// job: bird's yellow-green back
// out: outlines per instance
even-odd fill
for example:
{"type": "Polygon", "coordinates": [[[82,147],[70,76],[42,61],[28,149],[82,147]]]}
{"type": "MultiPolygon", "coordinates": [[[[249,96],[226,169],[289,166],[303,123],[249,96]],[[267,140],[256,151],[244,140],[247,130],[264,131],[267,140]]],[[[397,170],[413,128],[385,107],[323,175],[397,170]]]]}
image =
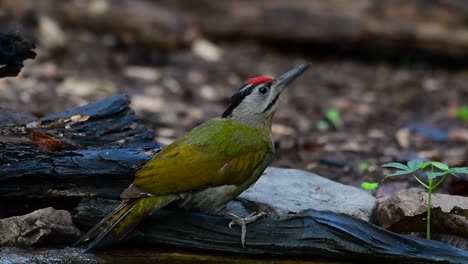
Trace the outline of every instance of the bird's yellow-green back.
{"type": "Polygon", "coordinates": [[[240,185],[251,177],[253,172],[257,167],[271,159],[273,151],[273,145],[269,131],[261,131],[225,118],[215,118],[197,127],[165,148],[137,172],[133,184],[145,192],[157,195],[198,190],[202,188],[225,185],[240,185]]]}

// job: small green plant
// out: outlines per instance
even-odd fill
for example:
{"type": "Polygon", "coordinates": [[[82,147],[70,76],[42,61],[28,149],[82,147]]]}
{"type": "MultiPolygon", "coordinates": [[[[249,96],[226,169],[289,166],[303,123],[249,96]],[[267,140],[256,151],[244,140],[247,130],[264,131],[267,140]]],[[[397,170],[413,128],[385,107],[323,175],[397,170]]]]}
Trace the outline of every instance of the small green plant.
{"type": "Polygon", "coordinates": [[[387,175],[384,180],[391,177],[409,174],[419,183],[428,190],[427,208],[426,227],[426,236],[428,240],[431,238],[431,223],[430,225],[431,217],[431,206],[432,194],[433,190],[443,182],[448,175],[458,176],[456,174],[468,174],[468,167],[457,167],[451,168],[447,165],[443,163],[434,161],[430,161],[424,162],[420,160],[410,160],[406,165],[401,163],[394,162],[383,164],[382,167],[394,168],[399,169],[395,172],[387,175]],[[424,172],[427,179],[427,183],[426,183],[418,177],[417,172],[424,172]]]}
{"type": "Polygon", "coordinates": [[[342,124],[341,115],[340,110],[339,110],[335,108],[331,108],[326,110],[326,117],[336,128],[340,128],[342,124]]]}
{"type": "Polygon", "coordinates": [[[333,128],[334,129],[340,129],[342,125],[341,115],[340,110],[339,110],[335,108],[328,108],[325,113],[325,118],[320,120],[316,123],[316,126],[319,131],[327,131],[333,128]]]}
{"type": "Polygon", "coordinates": [[[357,164],[359,169],[363,171],[368,170],[370,166],[370,163],[366,161],[359,161],[357,164]]]}
{"type": "Polygon", "coordinates": [[[377,189],[379,185],[379,183],[375,182],[362,182],[361,187],[363,189],[367,191],[373,191],[377,189]]]}
{"type": "Polygon", "coordinates": [[[457,110],[457,116],[460,120],[464,121],[468,121],[468,105],[464,105],[460,107],[457,110]]]}

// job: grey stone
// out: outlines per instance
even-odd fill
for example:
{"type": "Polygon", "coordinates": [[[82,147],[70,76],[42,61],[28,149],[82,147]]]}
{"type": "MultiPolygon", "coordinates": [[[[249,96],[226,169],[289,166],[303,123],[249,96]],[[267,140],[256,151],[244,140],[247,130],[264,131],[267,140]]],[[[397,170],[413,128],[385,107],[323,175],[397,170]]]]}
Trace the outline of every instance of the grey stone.
{"type": "Polygon", "coordinates": [[[53,244],[64,244],[75,241],[80,235],[80,231],[75,227],[73,225],[70,213],[64,210],[56,210],[50,207],[48,208],[40,209],[25,215],[0,219],[0,246],[17,246],[21,247],[30,246],[47,237],[53,237],[54,239],[53,244]]]}
{"type": "Polygon", "coordinates": [[[66,49],[68,42],[67,38],[64,32],[61,28],[59,24],[52,18],[47,16],[39,16],[39,38],[41,45],[46,48],[51,49],[61,50],[66,49]]]}
{"type": "Polygon", "coordinates": [[[253,206],[258,210],[265,212],[272,217],[283,218],[307,209],[313,209],[321,211],[329,211],[346,214],[354,217],[369,221],[377,205],[377,201],[375,197],[366,191],[355,187],[342,184],[308,172],[295,169],[286,169],[270,167],[265,172],[253,186],[241,194],[238,198],[240,200],[249,207],[253,206]]]}

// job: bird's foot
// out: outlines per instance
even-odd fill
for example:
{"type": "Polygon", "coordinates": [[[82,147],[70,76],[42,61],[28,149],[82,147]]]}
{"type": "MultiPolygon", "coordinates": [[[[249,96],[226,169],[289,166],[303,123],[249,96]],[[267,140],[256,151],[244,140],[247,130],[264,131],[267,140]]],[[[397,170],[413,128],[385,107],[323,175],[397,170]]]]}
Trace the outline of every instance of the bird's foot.
{"type": "Polygon", "coordinates": [[[246,227],[246,225],[255,221],[264,215],[266,215],[266,213],[262,212],[258,213],[254,212],[246,217],[240,217],[231,213],[228,213],[229,217],[231,218],[231,222],[229,224],[229,228],[233,228],[231,227],[236,224],[240,226],[241,228],[241,239],[242,247],[245,247],[246,227]]]}

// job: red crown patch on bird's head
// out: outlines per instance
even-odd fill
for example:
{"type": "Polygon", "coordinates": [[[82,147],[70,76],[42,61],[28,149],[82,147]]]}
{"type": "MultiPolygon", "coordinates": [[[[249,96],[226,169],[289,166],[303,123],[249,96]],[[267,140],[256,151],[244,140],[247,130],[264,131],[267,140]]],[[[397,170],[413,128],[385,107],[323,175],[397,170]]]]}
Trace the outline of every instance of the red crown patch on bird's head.
{"type": "Polygon", "coordinates": [[[246,81],[246,84],[255,84],[271,82],[273,79],[272,77],[266,76],[261,76],[257,77],[251,78],[246,81]]]}

